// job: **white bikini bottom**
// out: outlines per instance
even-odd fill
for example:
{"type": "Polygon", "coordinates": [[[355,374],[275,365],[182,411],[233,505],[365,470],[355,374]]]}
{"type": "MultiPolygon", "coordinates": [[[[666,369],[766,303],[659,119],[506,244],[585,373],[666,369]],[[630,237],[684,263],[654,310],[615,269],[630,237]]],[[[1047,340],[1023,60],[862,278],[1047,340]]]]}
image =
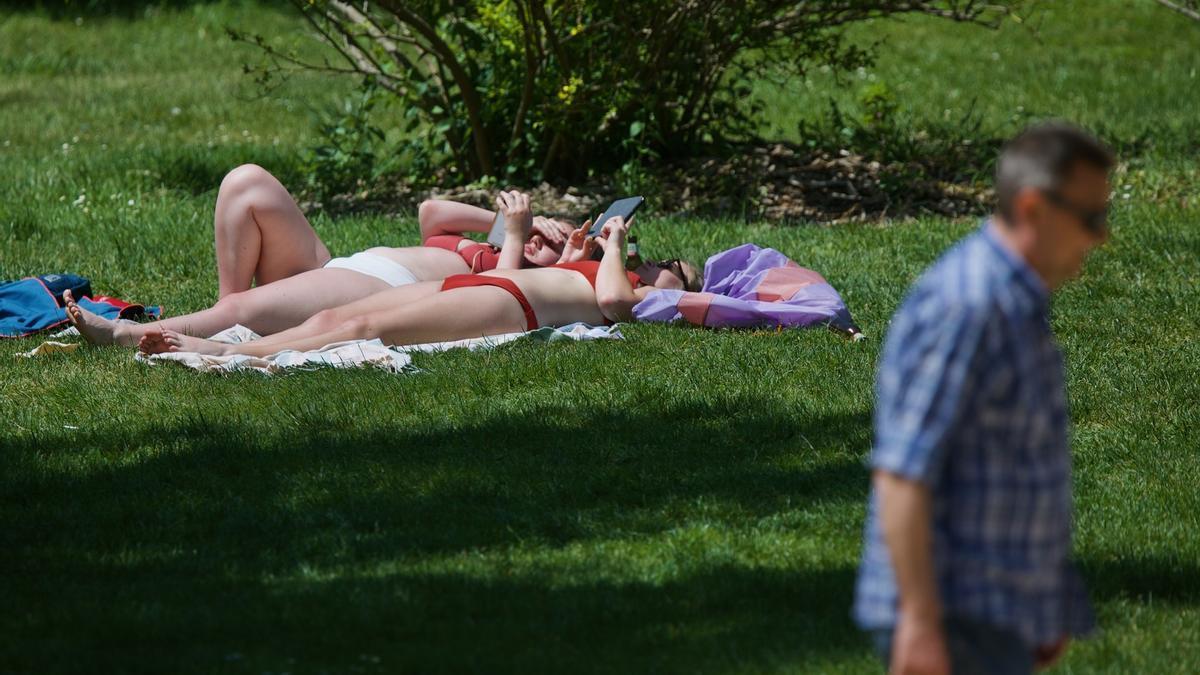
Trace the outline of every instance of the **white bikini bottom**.
{"type": "Polygon", "coordinates": [[[360,252],[348,257],[334,258],[325,264],[323,268],[337,268],[350,270],[377,278],[394,287],[415,283],[419,281],[406,267],[388,258],[378,254],[367,252],[360,252]]]}

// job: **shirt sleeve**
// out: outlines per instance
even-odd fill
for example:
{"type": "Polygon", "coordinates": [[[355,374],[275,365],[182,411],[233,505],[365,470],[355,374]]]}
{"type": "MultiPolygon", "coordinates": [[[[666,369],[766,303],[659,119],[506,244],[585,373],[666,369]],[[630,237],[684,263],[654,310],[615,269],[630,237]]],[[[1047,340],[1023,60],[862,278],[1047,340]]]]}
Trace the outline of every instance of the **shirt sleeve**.
{"type": "Polygon", "coordinates": [[[937,480],[978,382],[980,366],[987,362],[982,357],[989,313],[971,307],[943,307],[927,301],[904,310],[905,316],[898,318],[888,339],[878,374],[875,419],[875,443],[871,460],[872,467],[932,486],[937,480]]]}

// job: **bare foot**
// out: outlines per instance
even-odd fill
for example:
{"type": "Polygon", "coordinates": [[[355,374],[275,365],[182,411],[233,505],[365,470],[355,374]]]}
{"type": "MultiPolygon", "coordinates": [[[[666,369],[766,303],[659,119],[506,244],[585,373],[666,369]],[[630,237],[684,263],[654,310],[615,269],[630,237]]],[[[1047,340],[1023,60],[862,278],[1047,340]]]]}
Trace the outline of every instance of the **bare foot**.
{"type": "Polygon", "coordinates": [[[163,353],[169,351],[170,346],[167,342],[162,330],[157,328],[152,327],[143,334],[139,340],[137,346],[140,352],[147,354],[163,353]]]}
{"type": "Polygon", "coordinates": [[[115,321],[101,317],[79,306],[70,290],[65,290],[64,297],[66,314],[71,324],[77,328],[82,336],[90,343],[98,345],[107,345],[116,344],[124,346],[132,346],[137,341],[137,337],[125,326],[115,321]]]}
{"type": "Polygon", "coordinates": [[[194,352],[219,356],[228,354],[232,345],[185,335],[177,332],[154,327],[149,327],[138,342],[138,348],[142,353],[151,354],[173,352],[194,352]]]}

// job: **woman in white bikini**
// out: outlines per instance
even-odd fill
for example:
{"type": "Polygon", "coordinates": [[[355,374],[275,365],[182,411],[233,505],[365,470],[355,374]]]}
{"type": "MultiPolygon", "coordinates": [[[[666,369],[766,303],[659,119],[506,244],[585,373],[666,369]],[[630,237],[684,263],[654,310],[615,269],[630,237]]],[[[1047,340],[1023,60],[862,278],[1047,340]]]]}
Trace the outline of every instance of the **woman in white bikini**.
{"type": "Polygon", "coordinates": [[[431,200],[420,204],[419,220],[423,246],[399,248],[375,247],[344,258],[333,258],[284,186],[264,168],[250,164],[237,167],[222,180],[216,203],[214,224],[219,286],[218,302],[205,310],[148,324],[109,321],[74,305],[68,316],[88,342],[134,346],[148,330],[167,330],[205,338],[238,323],[266,336],[298,325],[321,310],[341,306],[384,290],[423,281],[436,281],[458,274],[556,264],[573,225],[565,221],[531,216],[528,196],[517,192],[502,192],[496,204],[517,227],[514,232],[530,231],[529,237],[508,240],[500,251],[461,236],[465,232],[488,232],[496,213],[461,203],[431,200]]]}
{"type": "Polygon", "coordinates": [[[561,326],[576,322],[596,324],[633,320],[632,308],[656,288],[699,290],[703,282],[695,268],[680,259],[645,263],[629,273],[625,268],[625,242],[629,225],[618,216],[606,222],[604,240],[586,239],[587,225],[573,232],[559,263],[541,268],[499,269],[479,274],[454,275],[440,282],[427,282],[386,290],[345,306],[322,311],[299,326],[259,340],[232,345],[191,337],[152,324],[138,347],[146,353],[185,351],[220,355],[232,353],[265,356],[287,349],[311,350],[342,341],[378,338],[392,346],[454,340],[531,330],[544,326],[561,326]],[[604,250],[601,261],[591,260],[592,249],[598,245],[604,250]]]}

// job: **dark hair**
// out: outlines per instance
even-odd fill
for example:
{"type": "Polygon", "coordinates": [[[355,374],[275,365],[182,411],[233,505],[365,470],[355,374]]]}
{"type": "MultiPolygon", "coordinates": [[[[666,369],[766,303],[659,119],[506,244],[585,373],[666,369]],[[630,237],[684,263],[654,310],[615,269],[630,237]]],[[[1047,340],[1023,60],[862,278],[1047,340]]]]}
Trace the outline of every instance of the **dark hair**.
{"type": "Polygon", "coordinates": [[[703,285],[703,275],[700,268],[689,261],[685,260],[683,261],[695,272],[691,279],[686,278],[686,274],[683,280],[686,291],[697,292],[702,291],[703,285]]]}
{"type": "Polygon", "coordinates": [[[1011,219],[1013,202],[1020,190],[1030,187],[1046,190],[1058,190],[1080,162],[1106,172],[1112,169],[1115,163],[1114,155],[1104,144],[1085,130],[1066,122],[1055,121],[1040,124],[1030,127],[1006,143],[1001,151],[997,165],[995,181],[998,212],[1006,219],[1011,219]]]}

